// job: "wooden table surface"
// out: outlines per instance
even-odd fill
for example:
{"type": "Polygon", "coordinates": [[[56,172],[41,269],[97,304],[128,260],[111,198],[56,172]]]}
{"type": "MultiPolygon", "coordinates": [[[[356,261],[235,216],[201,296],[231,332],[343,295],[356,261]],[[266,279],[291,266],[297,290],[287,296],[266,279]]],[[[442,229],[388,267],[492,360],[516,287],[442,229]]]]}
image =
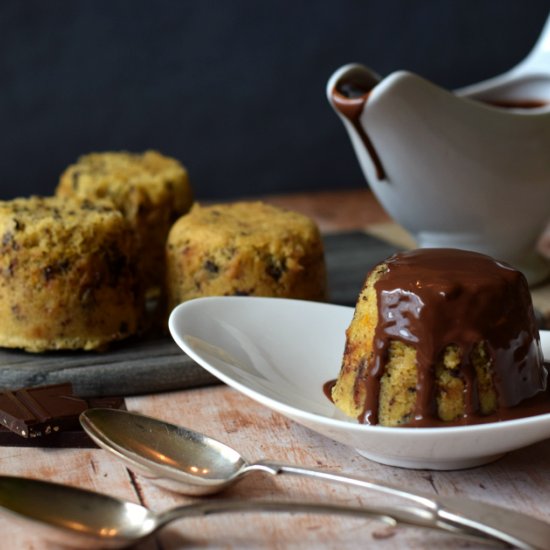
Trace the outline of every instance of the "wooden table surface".
{"type": "MultiPolygon", "coordinates": [[[[256,403],[225,386],[218,385],[198,389],[126,398],[126,404],[129,409],[181,424],[209,434],[235,447],[251,460],[266,458],[340,471],[408,487],[414,490],[443,495],[460,495],[516,509],[550,521],[550,440],[516,451],[489,465],[468,470],[445,472],[400,469],[381,465],[367,460],[348,447],[317,434],[256,403]]],[[[166,527],[154,538],[136,547],[142,550],[148,549],[211,548],[378,548],[383,549],[424,548],[453,549],[478,547],[449,535],[410,527],[388,528],[374,521],[325,516],[256,513],[244,515],[223,515],[200,519],[186,519],[166,527]]],[[[156,487],[142,476],[131,473],[118,461],[100,449],[61,449],[0,447],[0,470],[2,474],[21,475],[61,482],[123,497],[158,511],[193,500],[156,487]]],[[[365,191],[344,192],[267,198],[271,202],[306,212],[316,218],[324,232],[387,223],[388,219],[371,195],[365,191]]],[[[353,505],[388,501],[375,493],[289,477],[274,478],[258,474],[248,478],[224,494],[229,497],[280,500],[290,499],[337,502],[353,505]]],[[[0,522],[0,548],[30,550],[52,547],[12,520],[1,517],[0,522]]]]}

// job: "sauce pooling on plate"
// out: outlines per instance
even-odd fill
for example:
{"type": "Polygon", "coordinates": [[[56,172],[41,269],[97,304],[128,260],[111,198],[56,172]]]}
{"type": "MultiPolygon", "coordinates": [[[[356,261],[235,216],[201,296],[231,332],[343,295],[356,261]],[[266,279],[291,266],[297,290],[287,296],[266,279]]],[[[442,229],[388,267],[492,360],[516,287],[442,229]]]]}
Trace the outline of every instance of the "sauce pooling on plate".
{"type": "MultiPolygon", "coordinates": [[[[394,255],[378,267],[378,276],[371,284],[376,296],[378,318],[371,333],[372,345],[368,355],[360,355],[365,331],[357,312],[348,331],[343,371],[356,369],[351,398],[356,402],[361,401],[360,421],[369,424],[401,425],[421,427],[439,425],[457,425],[502,420],[550,411],[550,400],[546,392],[547,378],[530,294],[524,276],[517,270],[484,254],[453,249],[420,249],[394,255]],[[391,393],[399,383],[400,372],[388,367],[396,350],[391,349],[395,342],[414,353],[416,380],[407,389],[412,396],[410,412],[392,423],[381,420],[380,403],[383,383],[387,384],[385,391],[391,393]],[[442,418],[439,400],[448,398],[453,391],[460,410],[453,418],[442,418]],[[490,410],[480,402],[488,395],[492,404],[490,410]],[[525,401],[538,395],[537,405],[525,401]],[[456,359],[447,362],[449,349],[456,359]],[[443,371],[446,379],[439,378],[443,371]]],[[[402,394],[396,393],[388,402],[402,400],[402,394]]],[[[359,300],[369,298],[363,292],[359,300]]]]}

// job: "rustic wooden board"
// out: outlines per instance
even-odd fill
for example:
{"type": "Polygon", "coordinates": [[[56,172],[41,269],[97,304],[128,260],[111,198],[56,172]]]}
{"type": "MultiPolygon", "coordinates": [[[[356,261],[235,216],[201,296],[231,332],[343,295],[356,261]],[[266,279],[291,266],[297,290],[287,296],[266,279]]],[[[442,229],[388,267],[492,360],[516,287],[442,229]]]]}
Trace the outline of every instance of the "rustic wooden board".
{"type": "MultiPolygon", "coordinates": [[[[0,467],[3,475],[23,476],[61,483],[87,489],[129,500],[135,503],[140,503],[139,495],[136,491],[129,472],[121,462],[114,458],[109,460],[105,452],[98,449],[52,449],[0,447],[0,467]]],[[[34,550],[67,550],[67,546],[47,542],[45,530],[36,525],[30,527],[28,522],[14,520],[14,516],[9,516],[3,513],[0,517],[0,530],[2,534],[1,549],[34,550]]],[[[153,540],[140,545],[140,550],[158,550],[159,546],[153,540]]]]}
{"type": "MultiPolygon", "coordinates": [[[[550,488],[550,440],[507,454],[500,460],[482,467],[456,471],[411,470],[386,466],[365,459],[352,448],[326,438],[280,415],[226,386],[218,386],[177,393],[166,393],[143,397],[133,397],[126,400],[128,409],[136,411],[204,432],[234,447],[251,461],[264,458],[343,472],[434,495],[463,496],[515,509],[545,520],[550,519],[550,500],[547,495],[550,488]]],[[[241,549],[245,548],[342,549],[379,548],[385,550],[419,549],[433,548],[451,550],[484,548],[484,545],[472,543],[439,532],[402,526],[392,529],[374,521],[329,516],[274,514],[213,515],[206,518],[189,518],[165,528],[159,533],[160,547],[165,550],[179,550],[185,548],[241,549]]],[[[265,474],[255,474],[248,477],[224,493],[224,497],[269,500],[304,500],[316,502],[337,502],[350,505],[404,503],[397,499],[371,491],[284,475],[275,478],[265,474]]],[[[161,510],[192,500],[161,489],[142,476],[136,475],[142,503],[154,510],[161,510]]]]}
{"type": "MultiPolygon", "coordinates": [[[[216,379],[183,354],[169,336],[122,342],[107,352],[55,352],[37,355],[15,350],[0,350],[0,388],[11,389],[27,386],[35,386],[63,382],[72,382],[76,395],[89,396],[134,395],[195,387],[216,383],[216,379]]],[[[394,246],[361,232],[328,235],[325,239],[327,265],[329,274],[330,300],[335,303],[350,305],[354,304],[366,273],[373,265],[396,250],[394,246]]]]}

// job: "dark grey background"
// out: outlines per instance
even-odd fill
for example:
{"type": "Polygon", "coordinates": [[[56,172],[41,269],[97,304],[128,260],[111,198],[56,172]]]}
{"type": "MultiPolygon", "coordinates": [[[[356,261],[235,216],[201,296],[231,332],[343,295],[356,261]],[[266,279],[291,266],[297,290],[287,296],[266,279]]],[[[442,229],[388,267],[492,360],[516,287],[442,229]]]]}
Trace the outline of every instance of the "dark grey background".
{"type": "Polygon", "coordinates": [[[51,194],[63,168],[81,154],[96,150],[143,150],[151,147],[178,158],[188,167],[197,197],[206,199],[317,189],[355,187],[365,185],[344,131],[325,100],[324,89],[328,77],[340,64],[359,60],[384,75],[396,69],[410,69],[448,88],[465,85],[503,72],[522,59],[534,44],[550,9],[549,0],[265,0],[174,1],[170,0],[1,0],[0,5],[0,199],[35,193],[51,194]]]}

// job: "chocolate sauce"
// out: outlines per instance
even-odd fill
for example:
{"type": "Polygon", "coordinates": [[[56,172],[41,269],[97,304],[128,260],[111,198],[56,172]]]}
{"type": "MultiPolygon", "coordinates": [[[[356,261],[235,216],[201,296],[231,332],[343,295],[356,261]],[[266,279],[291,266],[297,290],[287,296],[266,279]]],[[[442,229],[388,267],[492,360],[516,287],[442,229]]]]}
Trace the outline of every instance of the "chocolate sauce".
{"type": "Polygon", "coordinates": [[[496,107],[507,109],[532,109],[546,107],[548,104],[548,102],[541,100],[491,100],[483,99],[482,102],[496,107]]]}
{"type": "MultiPolygon", "coordinates": [[[[386,179],[386,173],[379,156],[370,138],[361,124],[360,119],[373,87],[373,83],[365,81],[361,73],[351,73],[341,80],[337,82],[331,92],[331,98],[334,108],[344,116],[351,124],[361,139],[371,158],[375,168],[377,177],[380,181],[386,179]]],[[[550,104],[541,100],[515,100],[483,99],[482,102],[496,107],[508,109],[527,109],[540,108],[550,104]]]]}
{"type": "MultiPolygon", "coordinates": [[[[534,396],[523,401],[516,406],[507,408],[501,407],[499,411],[492,414],[484,415],[478,415],[473,418],[464,416],[451,421],[444,421],[437,418],[431,419],[429,423],[425,423],[420,427],[447,427],[486,423],[518,419],[545,414],[550,414],[550,387],[545,390],[538,393],[534,396]]],[[[323,392],[327,399],[333,403],[332,390],[337,381],[336,378],[323,383],[323,392]]],[[[412,426],[410,424],[402,426],[412,426]]]]}
{"type": "Polygon", "coordinates": [[[332,397],[332,390],[335,385],[337,381],[336,379],[333,379],[328,381],[323,384],[323,392],[326,397],[332,402],[334,402],[333,398],[332,397]]]}
{"type": "Polygon", "coordinates": [[[386,174],[379,156],[374,147],[369,137],[365,131],[360,121],[360,117],[362,113],[369,96],[371,88],[357,76],[350,75],[347,79],[344,79],[338,82],[332,91],[331,96],[334,108],[338,111],[350,122],[361,139],[370,156],[375,167],[377,177],[380,181],[386,179],[386,174]]]}
{"type": "Polygon", "coordinates": [[[523,275],[511,267],[482,254],[454,249],[420,249],[395,255],[385,262],[387,269],[375,284],[379,315],[374,337],[373,356],[366,365],[365,374],[358,383],[366,383],[366,401],[360,421],[370,424],[378,423],[378,401],[381,378],[384,372],[390,342],[397,340],[415,348],[417,365],[416,406],[409,426],[453,425],[437,419],[434,368],[449,344],[457,345],[461,358],[459,372],[464,382],[465,414],[453,424],[466,424],[507,419],[516,415],[509,410],[546,389],[547,372],[543,366],[543,358],[528,286],[523,275]],[[472,350],[479,342],[483,342],[491,360],[494,386],[498,396],[499,410],[486,418],[479,413],[475,371],[471,359],[472,350]]]}
{"type": "Polygon", "coordinates": [[[550,391],[547,387],[546,391],[541,391],[532,397],[526,399],[520,403],[512,407],[501,407],[494,413],[486,415],[476,414],[469,416],[463,416],[451,421],[444,421],[438,418],[433,418],[428,422],[404,424],[403,426],[430,427],[448,427],[506,421],[540,415],[550,413],[550,391]]]}

